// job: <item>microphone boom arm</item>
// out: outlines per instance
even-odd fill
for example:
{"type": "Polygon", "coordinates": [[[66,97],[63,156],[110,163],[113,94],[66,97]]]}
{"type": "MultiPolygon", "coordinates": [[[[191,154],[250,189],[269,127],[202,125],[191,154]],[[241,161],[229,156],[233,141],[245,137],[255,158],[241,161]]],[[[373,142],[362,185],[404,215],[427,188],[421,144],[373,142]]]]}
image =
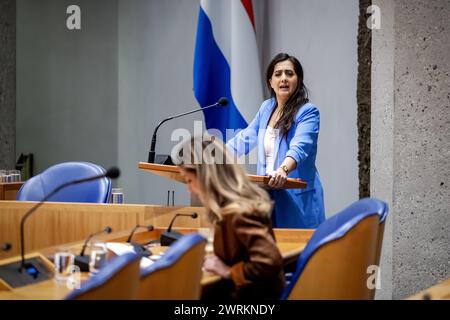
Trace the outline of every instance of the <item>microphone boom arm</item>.
{"type": "Polygon", "coordinates": [[[46,196],[22,217],[20,225],[21,255],[21,263],[20,272],[26,267],[24,254],[25,250],[24,231],[24,226],[26,221],[33,212],[34,212],[50,198],[62,189],[68,186],[77,184],[96,180],[105,177],[116,178],[120,173],[117,168],[112,168],[103,174],[87,178],[80,179],[73,181],[67,182],[54,189],[51,193],[46,196]]]}
{"type": "Polygon", "coordinates": [[[175,220],[178,216],[187,216],[193,218],[191,219],[196,219],[198,217],[197,213],[193,212],[195,213],[189,214],[177,213],[172,219],[167,230],[167,232],[171,233],[172,226],[175,220]]]}
{"type": "Polygon", "coordinates": [[[157,132],[160,126],[167,121],[183,116],[187,115],[214,107],[221,106],[225,106],[228,102],[225,98],[221,98],[218,102],[209,106],[202,108],[179,114],[165,119],[159,122],[159,123],[156,127],[153,133],[148,159],[148,163],[154,163],[155,159],[155,152],[156,144],[157,132]]]}
{"type": "Polygon", "coordinates": [[[188,216],[192,218],[192,219],[196,219],[198,216],[198,214],[194,212],[195,213],[190,214],[186,214],[178,213],[173,217],[167,230],[167,231],[163,232],[160,237],[160,244],[163,246],[169,246],[175,241],[182,236],[182,234],[176,231],[171,232],[172,226],[177,216],[188,216]]]}
{"type": "Polygon", "coordinates": [[[148,232],[149,231],[153,231],[154,229],[153,225],[150,225],[152,224],[146,226],[137,224],[133,229],[128,237],[126,242],[129,243],[130,243],[134,234],[138,228],[146,228],[148,232]]]}
{"type": "Polygon", "coordinates": [[[132,237],[134,233],[139,227],[139,225],[136,225],[133,229],[128,238],[126,242],[128,243],[131,242],[132,237]]]}
{"type": "Polygon", "coordinates": [[[20,269],[22,270],[26,267],[25,264],[24,251],[25,253],[24,231],[24,227],[25,223],[29,216],[48,200],[48,199],[62,189],[71,184],[73,184],[73,182],[69,182],[63,184],[46,196],[29,211],[22,217],[21,222],[20,228],[21,244],[21,265],[20,269]]]}
{"type": "Polygon", "coordinates": [[[82,249],[80,253],[80,256],[84,256],[84,253],[88,243],[92,238],[95,234],[91,234],[86,240],[84,244],[83,245],[82,249]]]}

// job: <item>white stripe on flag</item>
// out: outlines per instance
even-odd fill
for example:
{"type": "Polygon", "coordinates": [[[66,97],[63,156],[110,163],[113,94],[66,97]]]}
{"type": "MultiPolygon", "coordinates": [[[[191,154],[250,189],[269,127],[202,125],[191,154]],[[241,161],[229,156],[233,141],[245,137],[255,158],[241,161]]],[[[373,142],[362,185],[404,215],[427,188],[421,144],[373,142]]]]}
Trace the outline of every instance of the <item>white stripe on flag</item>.
{"type": "Polygon", "coordinates": [[[262,101],[263,97],[261,81],[261,72],[258,53],[255,33],[249,17],[245,9],[240,0],[232,0],[232,15],[233,19],[232,28],[231,65],[231,91],[235,103],[245,120],[249,123],[253,118],[257,112],[262,101]]]}
{"type": "Polygon", "coordinates": [[[214,39],[223,54],[228,62],[230,64],[231,52],[231,11],[230,0],[224,0],[226,1],[218,0],[201,0],[201,6],[205,12],[211,22],[213,31],[214,39]]]}

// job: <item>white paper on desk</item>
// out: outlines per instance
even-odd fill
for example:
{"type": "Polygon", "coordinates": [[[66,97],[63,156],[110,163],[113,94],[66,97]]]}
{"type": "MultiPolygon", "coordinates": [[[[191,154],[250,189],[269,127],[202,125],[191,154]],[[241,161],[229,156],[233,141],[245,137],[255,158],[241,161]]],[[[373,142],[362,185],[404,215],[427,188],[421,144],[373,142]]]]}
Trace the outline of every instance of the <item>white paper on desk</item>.
{"type": "MultiPolygon", "coordinates": [[[[106,244],[108,249],[117,255],[124,255],[122,254],[133,252],[131,253],[136,253],[132,245],[124,243],[120,243],[108,242],[106,244]]],[[[144,257],[142,257],[140,263],[140,269],[145,268],[153,264],[153,261],[148,258],[144,257]]]]}
{"type": "Polygon", "coordinates": [[[146,257],[142,257],[140,263],[140,268],[143,269],[148,267],[154,263],[155,262],[150,259],[146,257]]]}

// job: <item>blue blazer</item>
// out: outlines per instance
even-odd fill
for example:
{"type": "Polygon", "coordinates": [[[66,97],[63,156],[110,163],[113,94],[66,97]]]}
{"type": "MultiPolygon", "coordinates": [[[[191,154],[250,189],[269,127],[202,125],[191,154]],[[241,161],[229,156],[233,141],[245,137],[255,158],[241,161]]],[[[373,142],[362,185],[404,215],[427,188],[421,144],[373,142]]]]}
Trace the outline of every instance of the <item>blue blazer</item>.
{"type": "MultiPolygon", "coordinates": [[[[272,215],[273,227],[284,228],[315,228],[325,220],[325,214],[323,196],[323,190],[319,175],[315,165],[317,150],[317,142],[320,124],[320,116],[318,108],[313,103],[306,103],[299,110],[295,117],[295,122],[291,127],[286,136],[277,138],[275,142],[274,154],[275,158],[274,165],[275,169],[279,167],[287,156],[292,157],[297,163],[296,169],[289,173],[288,178],[299,178],[307,183],[307,189],[300,189],[268,190],[274,202],[274,209],[272,215]]],[[[227,147],[234,153],[238,155],[246,154],[256,146],[258,155],[257,164],[257,175],[266,175],[266,168],[264,146],[264,137],[267,126],[275,106],[275,98],[263,102],[258,112],[247,128],[241,131],[227,143],[227,147]]]]}

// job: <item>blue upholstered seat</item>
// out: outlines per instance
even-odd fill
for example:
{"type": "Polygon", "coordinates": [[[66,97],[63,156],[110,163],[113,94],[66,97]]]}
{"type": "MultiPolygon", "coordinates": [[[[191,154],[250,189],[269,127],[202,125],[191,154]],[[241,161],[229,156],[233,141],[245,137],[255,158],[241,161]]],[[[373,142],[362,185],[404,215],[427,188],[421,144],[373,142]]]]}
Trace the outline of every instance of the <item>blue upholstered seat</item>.
{"type": "MultiPolygon", "coordinates": [[[[41,201],[45,196],[58,187],[63,184],[74,180],[91,177],[105,173],[105,169],[98,165],[86,162],[65,162],[53,166],[47,169],[40,174],[35,176],[24,183],[17,195],[17,200],[22,201],[41,201]]],[[[59,202],[76,202],[99,203],[105,203],[109,201],[112,186],[110,178],[105,178],[70,186],[63,189],[51,197],[48,201],[59,202]]]]}
{"type": "Polygon", "coordinates": [[[99,271],[99,273],[93,276],[80,287],[82,288],[74,290],[66,296],[65,300],[84,299],[136,299],[138,291],[140,263],[140,256],[133,253],[127,253],[123,255],[114,257],[108,264],[99,271]]]}
{"type": "Polygon", "coordinates": [[[153,264],[141,271],[141,277],[139,293],[139,299],[148,300],[196,300],[200,298],[201,292],[201,288],[202,268],[205,251],[206,239],[202,236],[196,233],[185,235],[172,244],[165,252],[163,256],[153,264]]]}
{"type": "MultiPolygon", "coordinates": [[[[367,198],[355,202],[342,211],[336,214],[321,224],[316,230],[298,259],[295,273],[293,274],[292,279],[282,294],[282,299],[287,299],[299,279],[302,275],[302,273],[310,260],[318,251],[326,245],[344,237],[364,219],[374,215],[378,216],[379,225],[384,228],[384,222],[388,213],[388,205],[382,201],[371,198],[367,198]]],[[[375,239],[378,241],[373,241],[373,250],[380,252],[377,247],[381,246],[382,239],[375,239]]],[[[376,233],[380,237],[383,233],[377,230],[376,233]]],[[[331,271],[333,261],[329,261],[331,271]]],[[[336,270],[335,276],[339,276],[336,270]]],[[[377,263],[376,258],[373,263],[377,263]]]]}
{"type": "Polygon", "coordinates": [[[206,242],[206,239],[198,233],[192,233],[183,236],[172,244],[164,253],[161,259],[158,260],[154,263],[141,271],[141,278],[144,278],[150,274],[158,270],[170,267],[174,264],[190,249],[196,245],[201,242],[206,242]]]}

